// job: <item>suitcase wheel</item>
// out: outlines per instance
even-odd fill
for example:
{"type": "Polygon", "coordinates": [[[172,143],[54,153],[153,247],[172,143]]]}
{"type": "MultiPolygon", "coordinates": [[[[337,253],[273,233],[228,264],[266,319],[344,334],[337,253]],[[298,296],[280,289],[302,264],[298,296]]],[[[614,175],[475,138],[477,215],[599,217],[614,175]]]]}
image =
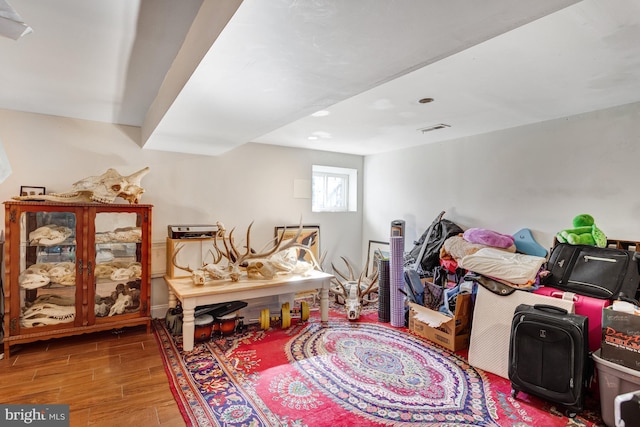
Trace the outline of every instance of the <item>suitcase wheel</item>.
{"type": "Polygon", "coordinates": [[[515,397],[516,399],[519,392],[518,390],[512,388],[511,391],[511,397],[515,399],[515,397]]]}
{"type": "Polygon", "coordinates": [[[565,416],[569,418],[575,418],[577,414],[577,412],[573,411],[570,409],[565,409],[565,416]]]}

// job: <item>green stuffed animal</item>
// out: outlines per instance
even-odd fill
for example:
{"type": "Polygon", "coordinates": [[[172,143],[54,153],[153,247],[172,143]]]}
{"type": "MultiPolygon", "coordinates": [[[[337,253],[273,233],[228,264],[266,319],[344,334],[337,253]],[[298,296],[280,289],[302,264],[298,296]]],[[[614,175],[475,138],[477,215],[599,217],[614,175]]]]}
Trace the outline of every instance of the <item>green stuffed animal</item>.
{"type": "Polygon", "coordinates": [[[607,239],[605,234],[595,224],[595,220],[591,215],[585,214],[580,214],[573,218],[573,228],[563,230],[557,233],[556,238],[560,243],[591,245],[601,247],[607,247],[607,239]]]}

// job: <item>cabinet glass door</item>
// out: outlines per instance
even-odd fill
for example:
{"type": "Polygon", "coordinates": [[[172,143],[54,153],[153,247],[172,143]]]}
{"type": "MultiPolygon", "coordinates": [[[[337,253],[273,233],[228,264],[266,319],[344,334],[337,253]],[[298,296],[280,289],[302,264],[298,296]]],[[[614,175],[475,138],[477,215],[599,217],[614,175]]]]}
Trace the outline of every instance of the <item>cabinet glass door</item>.
{"type": "Polygon", "coordinates": [[[141,301],[141,280],[142,274],[141,253],[142,231],[140,214],[136,213],[108,212],[98,212],[95,218],[95,267],[94,271],[95,319],[108,318],[139,312],[141,301]]]}
{"type": "Polygon", "coordinates": [[[40,211],[38,212],[22,212],[20,219],[20,273],[19,277],[20,293],[20,328],[29,328],[69,323],[73,323],[76,317],[76,283],[77,279],[76,256],[76,216],[74,212],[54,212],[40,211]]]}

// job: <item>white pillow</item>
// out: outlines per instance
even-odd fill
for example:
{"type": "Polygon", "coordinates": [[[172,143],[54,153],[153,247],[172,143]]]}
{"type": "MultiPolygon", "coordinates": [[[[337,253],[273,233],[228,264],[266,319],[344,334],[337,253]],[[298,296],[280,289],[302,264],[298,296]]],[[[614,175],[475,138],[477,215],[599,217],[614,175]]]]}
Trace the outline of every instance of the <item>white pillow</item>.
{"type": "Polygon", "coordinates": [[[503,280],[518,285],[532,284],[535,280],[538,272],[546,260],[546,258],[535,256],[509,252],[494,248],[483,248],[472,254],[464,256],[458,263],[459,267],[487,276],[503,280]]]}

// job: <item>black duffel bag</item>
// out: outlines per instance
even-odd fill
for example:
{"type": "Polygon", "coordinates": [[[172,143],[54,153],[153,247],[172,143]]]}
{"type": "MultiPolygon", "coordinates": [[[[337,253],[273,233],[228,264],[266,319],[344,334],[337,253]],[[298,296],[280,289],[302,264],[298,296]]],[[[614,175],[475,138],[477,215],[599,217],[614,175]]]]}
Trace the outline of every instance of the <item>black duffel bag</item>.
{"type": "Polygon", "coordinates": [[[547,265],[548,275],[544,280],[544,284],[552,287],[582,295],[608,300],[621,299],[631,301],[638,301],[638,288],[640,284],[640,272],[639,257],[638,252],[614,248],[605,248],[587,245],[573,245],[566,243],[559,243],[552,250],[547,265]]]}
{"type": "Polygon", "coordinates": [[[405,268],[411,268],[419,272],[421,276],[431,276],[434,268],[440,265],[440,250],[446,239],[453,236],[463,233],[463,231],[458,225],[451,221],[442,218],[445,212],[443,210],[422,235],[419,240],[414,242],[414,248],[405,255],[405,260],[404,264],[405,268]]]}

